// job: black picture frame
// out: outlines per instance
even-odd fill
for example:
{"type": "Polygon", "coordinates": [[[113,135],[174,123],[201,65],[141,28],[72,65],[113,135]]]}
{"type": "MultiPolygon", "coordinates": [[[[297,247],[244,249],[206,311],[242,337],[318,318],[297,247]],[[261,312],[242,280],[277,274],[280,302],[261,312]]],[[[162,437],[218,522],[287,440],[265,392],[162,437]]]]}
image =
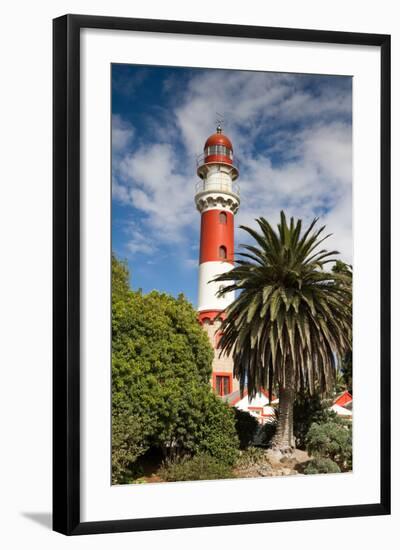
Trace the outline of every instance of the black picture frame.
{"type": "Polygon", "coordinates": [[[227,525],[378,515],[390,514],[390,35],[385,35],[223,24],[77,15],[65,15],[53,21],[53,260],[53,473],[53,530],[70,535],[227,525]],[[381,431],[380,451],[381,469],[380,477],[381,489],[380,501],[371,504],[197,515],[89,522],[81,522],[80,517],[80,31],[85,28],[109,29],[131,31],[264,39],[370,46],[378,46],[381,52],[381,170],[380,174],[381,216],[381,296],[381,369],[380,373],[381,431]]]}

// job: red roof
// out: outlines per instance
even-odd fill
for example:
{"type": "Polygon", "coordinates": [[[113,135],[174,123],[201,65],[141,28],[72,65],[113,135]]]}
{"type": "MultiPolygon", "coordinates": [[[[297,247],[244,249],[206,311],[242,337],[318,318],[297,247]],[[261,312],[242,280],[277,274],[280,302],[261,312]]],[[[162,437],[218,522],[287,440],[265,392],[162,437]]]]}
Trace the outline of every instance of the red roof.
{"type": "Polygon", "coordinates": [[[334,404],[338,405],[343,407],[352,401],[352,395],[347,391],[345,391],[334,400],[334,404]]]}
{"type": "Polygon", "coordinates": [[[218,145],[222,145],[226,147],[231,150],[233,150],[232,144],[229,138],[225,135],[217,132],[208,137],[208,138],[205,143],[204,149],[210,146],[218,145]]]}

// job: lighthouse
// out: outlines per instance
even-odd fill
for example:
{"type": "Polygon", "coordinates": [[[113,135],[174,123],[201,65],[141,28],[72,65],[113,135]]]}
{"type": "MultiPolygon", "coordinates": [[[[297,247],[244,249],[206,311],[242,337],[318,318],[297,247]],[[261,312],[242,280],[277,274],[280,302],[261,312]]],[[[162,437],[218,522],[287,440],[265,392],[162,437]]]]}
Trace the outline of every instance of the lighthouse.
{"type": "Polygon", "coordinates": [[[235,297],[233,292],[218,296],[218,291],[223,287],[229,285],[229,282],[214,282],[215,277],[232,269],[234,261],[234,217],[240,206],[239,188],[237,181],[239,174],[238,163],[235,158],[231,141],[223,132],[219,124],[216,132],[208,137],[205,143],[203,153],[197,158],[197,174],[200,179],[196,187],[195,203],[201,217],[198,289],[198,319],[207,332],[215,352],[212,371],[212,385],[217,394],[221,396],[227,395],[238,389],[238,382],[233,379],[233,360],[227,356],[220,357],[218,347],[221,320],[224,316],[224,309],[233,302],[235,297]]]}

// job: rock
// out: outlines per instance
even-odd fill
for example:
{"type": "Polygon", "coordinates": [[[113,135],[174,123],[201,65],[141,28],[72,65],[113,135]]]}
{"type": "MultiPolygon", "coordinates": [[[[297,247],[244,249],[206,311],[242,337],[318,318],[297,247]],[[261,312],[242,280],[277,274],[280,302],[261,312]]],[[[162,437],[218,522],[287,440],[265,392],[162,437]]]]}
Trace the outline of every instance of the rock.
{"type": "Polygon", "coordinates": [[[257,472],[260,476],[264,477],[271,476],[272,469],[270,465],[266,464],[261,465],[263,466],[258,467],[257,472]]]}
{"type": "Polygon", "coordinates": [[[271,465],[279,466],[282,458],[282,454],[279,450],[273,449],[268,449],[266,452],[266,457],[268,461],[269,461],[271,465]]]}
{"type": "Polygon", "coordinates": [[[282,453],[278,450],[274,449],[269,449],[265,451],[264,455],[260,454],[258,458],[255,462],[242,465],[241,467],[236,469],[236,473],[237,477],[246,478],[269,477],[297,475],[304,470],[304,465],[310,460],[310,456],[306,452],[295,449],[290,453],[282,453]]]}
{"type": "Polygon", "coordinates": [[[312,458],[306,451],[298,450],[300,449],[295,449],[294,452],[294,456],[296,463],[303,463],[308,461],[312,458]]]}

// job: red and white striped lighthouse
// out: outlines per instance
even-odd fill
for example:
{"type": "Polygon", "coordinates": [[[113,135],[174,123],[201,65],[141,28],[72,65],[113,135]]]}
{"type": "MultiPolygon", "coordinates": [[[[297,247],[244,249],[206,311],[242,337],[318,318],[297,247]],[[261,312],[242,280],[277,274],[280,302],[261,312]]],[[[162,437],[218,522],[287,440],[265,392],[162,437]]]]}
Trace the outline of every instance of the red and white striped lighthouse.
{"type": "Polygon", "coordinates": [[[199,271],[198,302],[199,320],[202,324],[206,321],[212,323],[217,315],[221,313],[234,299],[234,292],[218,298],[217,293],[221,286],[229,283],[210,282],[218,275],[232,269],[234,258],[234,217],[240,205],[239,190],[238,186],[235,182],[240,174],[234,158],[232,143],[228,137],[222,133],[222,126],[218,125],[216,132],[206,139],[203,153],[197,160],[197,173],[200,179],[196,189],[195,201],[197,208],[201,214],[201,225],[199,271]]]}

